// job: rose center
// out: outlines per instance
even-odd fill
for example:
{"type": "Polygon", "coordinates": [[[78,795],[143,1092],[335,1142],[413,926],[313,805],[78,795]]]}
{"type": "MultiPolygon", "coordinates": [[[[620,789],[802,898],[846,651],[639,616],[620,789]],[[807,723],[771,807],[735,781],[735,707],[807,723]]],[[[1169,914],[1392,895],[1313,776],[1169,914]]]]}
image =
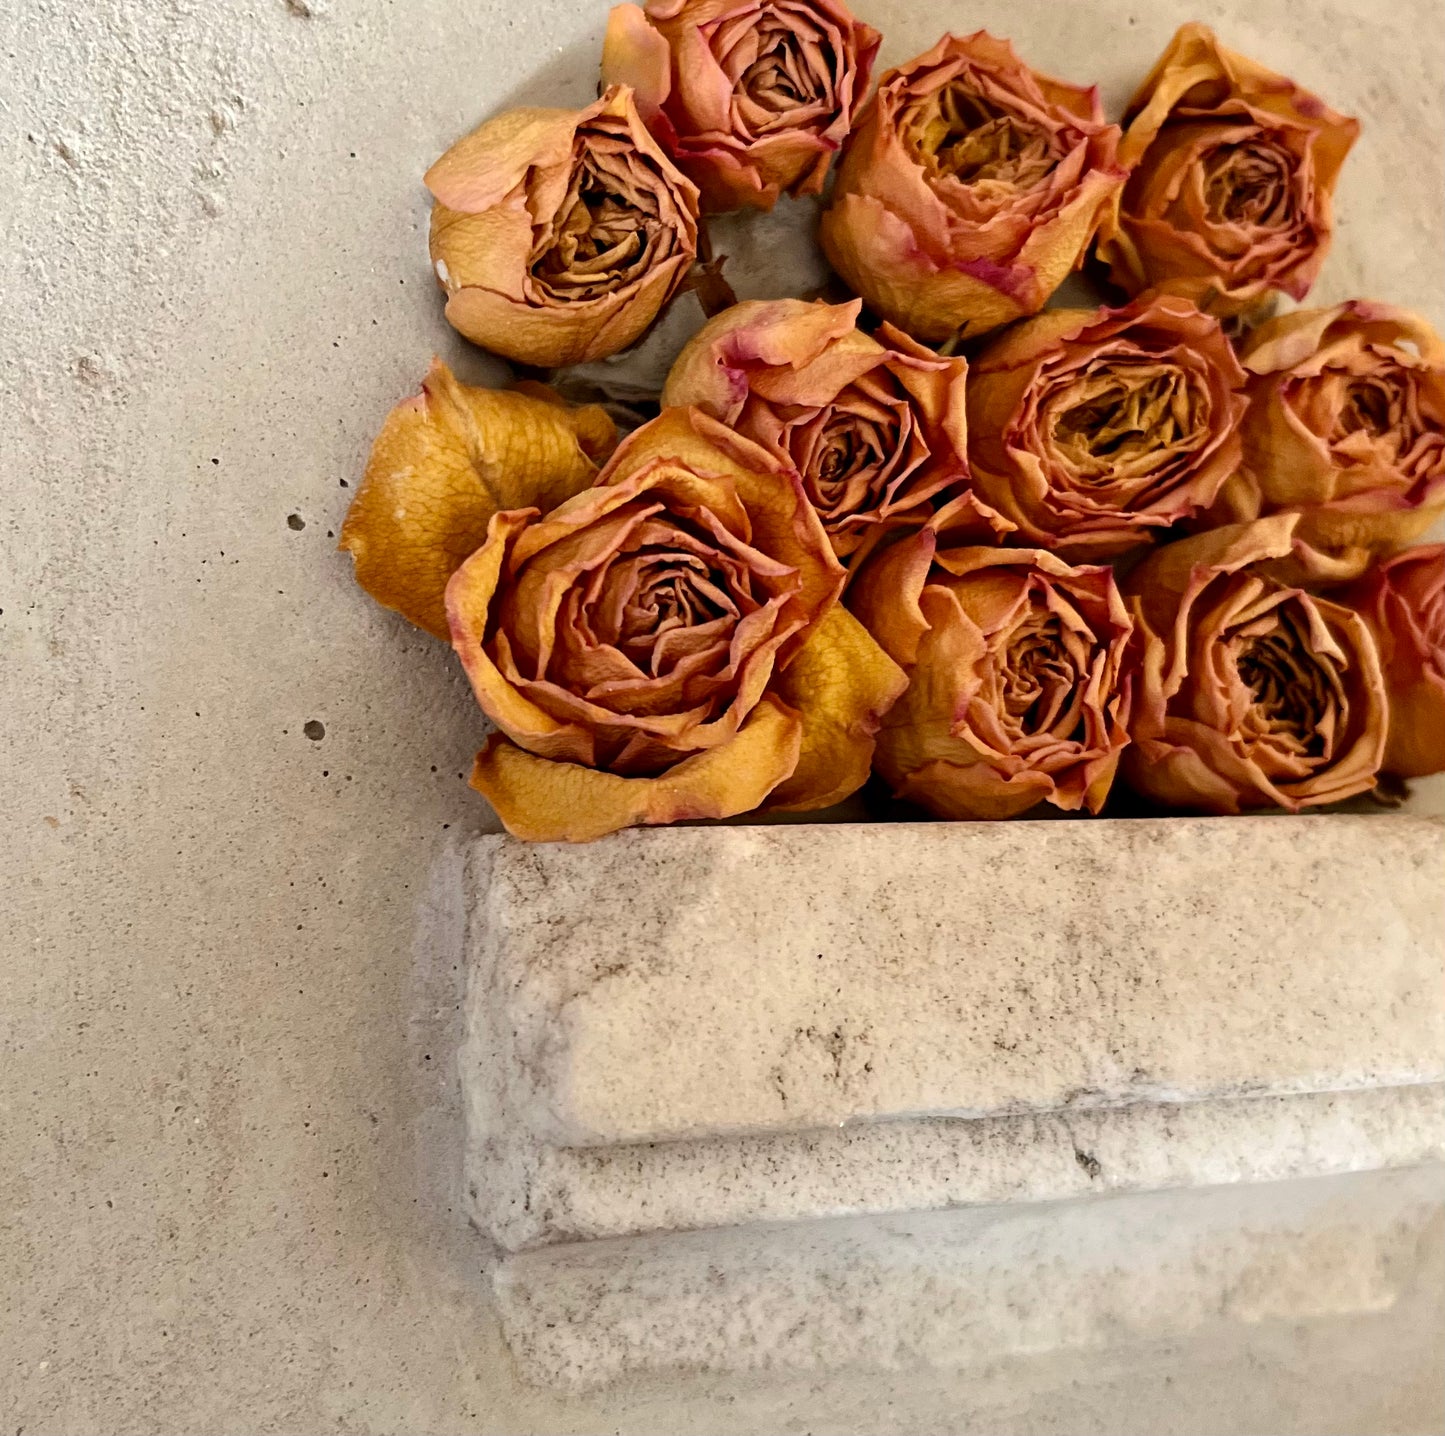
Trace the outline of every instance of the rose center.
{"type": "Polygon", "coordinates": [[[548,235],[531,266],[531,272],[555,300],[584,303],[637,278],[666,252],[666,234],[653,188],[651,163],[617,136],[599,127],[595,132],[578,130],[579,148],[568,191],[558,209],[548,235]]]}
{"type": "Polygon", "coordinates": [[[1345,400],[1336,423],[1335,438],[1345,438],[1354,433],[1362,433],[1375,439],[1391,429],[1399,397],[1395,386],[1378,377],[1367,377],[1351,381],[1346,391],[1345,400]]]}
{"type": "Polygon", "coordinates": [[[1336,676],[1323,657],[1311,651],[1295,617],[1286,611],[1273,631],[1249,639],[1236,659],[1237,672],[1252,696],[1252,711],[1263,734],[1281,743],[1298,757],[1321,758],[1327,751],[1332,718],[1340,696],[1336,676]]]}
{"type": "Polygon", "coordinates": [[[1052,423],[1052,440],[1082,479],[1109,480],[1122,468],[1137,467],[1138,460],[1165,462],[1179,447],[1195,441],[1200,429],[1197,398],[1184,373],[1172,368],[1140,378],[1117,372],[1096,379],[1087,397],[1063,407],[1052,423]]]}
{"type": "Polygon", "coordinates": [[[1030,188],[1052,171],[1060,156],[1050,135],[1023,117],[982,96],[960,79],[919,103],[916,114],[908,119],[905,130],[917,155],[928,166],[968,187],[992,182],[1018,188],[1030,188]]]}
{"type": "Polygon", "coordinates": [[[1026,624],[1009,642],[1001,676],[1003,712],[1027,735],[1050,731],[1074,693],[1078,681],[1066,653],[1061,625],[1057,617],[1050,615],[1026,624]]]}
{"type": "Polygon", "coordinates": [[[1259,140],[1246,143],[1218,145],[1203,160],[1204,188],[1208,219],[1215,224],[1238,225],[1261,229],[1281,229],[1294,222],[1293,190],[1290,182],[1291,158],[1276,146],[1259,140]]]}

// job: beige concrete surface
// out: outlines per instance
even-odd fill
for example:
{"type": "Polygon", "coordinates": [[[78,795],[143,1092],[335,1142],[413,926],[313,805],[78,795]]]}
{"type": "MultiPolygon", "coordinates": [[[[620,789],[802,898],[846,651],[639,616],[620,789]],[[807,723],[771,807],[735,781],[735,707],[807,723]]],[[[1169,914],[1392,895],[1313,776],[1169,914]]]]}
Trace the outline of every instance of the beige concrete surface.
{"type": "MultiPolygon", "coordinates": [[[[447,334],[426,266],[422,168],[463,130],[509,99],[580,102],[590,91],[605,4],[551,0],[8,0],[0,13],[0,664],[4,680],[0,1068],[0,1429],[6,1432],[842,1431],[858,1420],[857,1388],[800,1380],[780,1386],[675,1372],[587,1399],[523,1386],[504,1348],[459,1194],[460,1120],[452,1073],[459,988],[423,929],[432,867],[453,837],[489,826],[463,778],[481,726],[448,655],[357,593],[332,540],[378,422],[439,351],[473,379],[498,372],[447,334]]],[[[1341,237],[1319,296],[1367,292],[1445,320],[1440,149],[1445,132],[1445,21],[1436,0],[1070,0],[975,0],[943,6],[868,0],[892,60],[920,51],[947,25],[1009,33],[1036,65],[1101,83],[1116,108],[1180,20],[1201,17],[1367,120],[1341,192],[1341,237]]],[[[929,1381],[869,1378],[866,1390],[893,1429],[926,1429],[941,1410],[962,1430],[1437,1430],[1445,1419],[1438,1380],[1388,1379],[1398,1331],[1321,1319],[1271,1319],[1221,1345],[1115,1364],[1008,1361],[929,1381]]],[[[1441,1252],[1439,1223],[1420,1237],[1422,1270],[1441,1252]]]]}

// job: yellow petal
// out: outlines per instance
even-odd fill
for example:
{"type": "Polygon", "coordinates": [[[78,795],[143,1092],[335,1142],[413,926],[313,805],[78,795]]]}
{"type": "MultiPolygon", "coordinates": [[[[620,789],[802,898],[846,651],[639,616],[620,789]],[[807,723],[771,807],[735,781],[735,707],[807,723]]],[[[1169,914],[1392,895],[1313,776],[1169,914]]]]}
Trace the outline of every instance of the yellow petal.
{"type": "Polygon", "coordinates": [[[797,764],[803,725],[801,718],[765,698],[730,742],[687,759],[655,778],[627,778],[571,763],[541,759],[495,734],[477,756],[471,782],[490,802],[509,831],[523,840],[588,842],[627,827],[733,816],[756,808],[797,764]]]}
{"type": "Polygon", "coordinates": [[[880,720],[908,687],[905,672],[887,656],[858,620],[840,605],[830,610],[788,668],[773,683],[775,694],[801,713],[802,743],[796,770],[770,797],[767,808],[786,811],[805,811],[829,806],[850,797],[868,779],[880,720]]]}
{"type": "Polygon", "coordinates": [[[616,445],[616,431],[605,411],[594,405],[572,411],[522,394],[460,385],[445,364],[435,360],[419,395],[398,405],[389,415],[373,447],[365,475],[341,532],[340,547],[353,555],[357,580],[375,599],[441,639],[449,636],[444,597],[450,575],[485,541],[489,519],[500,510],[534,507],[547,511],[592,484],[597,464],[616,445]]]}

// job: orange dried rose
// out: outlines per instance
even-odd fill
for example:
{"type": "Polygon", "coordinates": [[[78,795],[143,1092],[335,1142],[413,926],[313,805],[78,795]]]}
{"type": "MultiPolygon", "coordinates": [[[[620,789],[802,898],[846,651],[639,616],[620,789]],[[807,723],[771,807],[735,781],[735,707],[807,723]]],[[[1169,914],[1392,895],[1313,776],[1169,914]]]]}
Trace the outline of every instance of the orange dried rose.
{"type": "Polygon", "coordinates": [[[1242,520],[1285,509],[1302,513],[1295,537],[1359,573],[1373,555],[1418,538],[1445,512],[1445,344],[1421,317],[1386,305],[1357,301],[1327,309],[1295,311],[1259,327],[1242,350],[1251,403],[1242,427],[1243,469],[1223,490],[1221,514],[1242,520]]]}
{"type": "Polygon", "coordinates": [[[969,484],[965,406],[966,360],[941,357],[886,324],[872,338],[855,327],[861,302],[835,305],[788,299],[739,303],[711,320],[683,349],[666,382],[664,405],[695,405],[750,438],[788,456],[841,559],[860,560],[883,536],[928,522],[990,540],[1013,527],[974,497],[969,484]]]}
{"type": "Polygon", "coordinates": [[[533,840],[587,841],[628,825],[730,816],[764,804],[799,810],[825,806],[859,787],[867,776],[878,719],[903,687],[902,675],[837,601],[845,575],[786,461],[692,409],[672,409],[626,438],[594,487],[544,515],[534,508],[498,514],[484,544],[458,571],[446,591],[453,641],[482,708],[499,728],[478,756],[472,780],[514,834],[533,840]]]}
{"type": "Polygon", "coordinates": [[[570,409],[538,385],[529,394],[461,385],[445,364],[435,359],[418,394],[393,408],[373,446],[365,474],[342,528],[339,547],[353,555],[357,581],[373,598],[444,641],[450,637],[443,594],[453,572],[485,541],[489,521],[497,512],[532,504],[549,509],[590,486],[618,440],[614,425],[603,409],[594,405],[570,409]]]}
{"type": "Polygon", "coordinates": [[[1102,808],[1126,744],[1133,683],[1129,651],[1132,625],[1111,571],[1104,567],[1071,567],[1047,551],[974,547],[937,549],[937,535],[926,528],[895,543],[866,564],[850,592],[850,607],[908,677],[908,689],[882,721],[874,766],[898,795],[949,819],[1011,818],[1045,801],[1066,811],[1102,808]]]}
{"type": "Polygon", "coordinates": [[[1247,524],[1222,527],[1161,548],[1128,576],[1126,584],[1142,647],[1141,677],[1124,765],[1124,778],[1136,791],[1167,807],[1223,814],[1272,805],[1291,811],[1342,800],[1373,788],[1385,748],[1387,709],[1376,645],[1359,614],[1269,577],[1271,568],[1294,550],[1297,515],[1284,514],[1247,524]]]}
{"type": "Polygon", "coordinates": [[[544,367],[586,362],[615,354],[637,341],[685,279],[697,251],[698,197],[695,187],[673,166],[642,124],[629,89],[615,86],[582,111],[530,108],[506,111],[451,147],[427,173],[426,183],[436,200],[431,223],[430,252],[438,279],[447,295],[448,322],[474,342],[518,362],[544,367]]]}
{"type": "Polygon", "coordinates": [[[650,0],[644,8],[632,3],[616,6],[610,14],[602,60],[603,82],[631,85],[642,117],[681,170],[700,188],[705,209],[717,213],[745,206],[770,209],[781,193],[808,195],[820,192],[833,155],[846,137],[865,98],[873,61],[882,37],[855,18],[839,0],[650,0]]]}
{"type": "Polygon", "coordinates": [[[1377,641],[1389,702],[1389,726],[1383,770],[1405,778],[1423,777],[1445,770],[1445,544],[1412,548],[1383,561],[1355,584],[1336,596],[1340,602],[1360,611],[1377,641]]]}
{"type": "Polygon", "coordinates": [[[979,333],[1040,310],[1081,258],[1126,178],[1117,158],[1120,130],[1105,123],[1096,91],[1046,77],[1024,66],[1010,43],[980,32],[965,38],[947,36],[926,54],[886,74],[846,148],[819,237],[831,265],[879,314],[916,337],[933,342],[979,333]]]}
{"type": "Polygon", "coordinates": [[[1277,290],[1302,300],[1318,276],[1333,233],[1333,193],[1343,162],[1359,134],[1359,124],[1283,77],[1222,46],[1209,28],[1194,22],[1181,28],[1128,108],[1121,158],[1132,170],[1115,222],[1106,227],[1098,248],[1115,281],[1132,294],[1149,287],[1191,298],[1201,307],[1222,317],[1255,309],[1277,290]]]}
{"type": "Polygon", "coordinates": [[[1239,463],[1243,373],[1219,324],[1185,300],[1157,296],[1118,310],[1055,310],[1023,323],[992,343],[972,366],[968,389],[969,450],[977,492],[1017,528],[1017,540],[1048,548],[1074,561],[1109,557],[1152,542],[1166,530],[1210,506],[1239,463]]]}

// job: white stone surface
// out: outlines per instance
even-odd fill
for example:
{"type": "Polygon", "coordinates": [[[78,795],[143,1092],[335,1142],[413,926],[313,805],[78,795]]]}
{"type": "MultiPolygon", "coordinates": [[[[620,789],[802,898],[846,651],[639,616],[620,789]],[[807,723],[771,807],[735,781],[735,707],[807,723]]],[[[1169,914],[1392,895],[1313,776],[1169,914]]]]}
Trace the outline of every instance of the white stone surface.
{"type": "MultiPolygon", "coordinates": [[[[1439,1241],[1445,1216],[1445,1168],[1316,1181],[933,1213],[908,1218],[849,1220],[573,1245],[510,1257],[498,1271],[497,1288],[510,1344],[525,1374],[539,1383],[593,1386],[641,1374],[662,1377],[677,1371],[911,1373],[921,1384],[1004,1357],[1088,1351],[1144,1360],[1148,1344],[1190,1339],[1204,1347],[1226,1330],[1393,1313],[1407,1351],[1420,1339],[1409,1326],[1438,1326],[1439,1298],[1426,1252],[1439,1241]]],[[[1398,1368],[1388,1363],[1375,1377],[1387,1383],[1398,1368]]]]}
{"type": "Polygon", "coordinates": [[[622,833],[589,848],[529,847],[504,837],[481,839],[474,853],[471,955],[487,988],[476,1000],[500,1016],[496,1054],[509,1082],[506,1105],[532,1135],[552,1146],[608,1145],[827,1127],[837,1123],[934,1114],[967,1116],[1402,1085],[1445,1081],[1445,822],[1409,818],[1320,818],[695,829],[622,833]]]}
{"type": "Polygon", "coordinates": [[[1439,1085],[1095,1110],[975,1120],[904,1120],[856,1125],[830,1131],[600,1148],[565,1148],[543,1144],[494,1106],[496,1083],[485,1070],[463,1072],[473,1131],[468,1146],[467,1207],[478,1227],[505,1249],[755,1223],[922,1211],[969,1205],[1040,1201],[1122,1191],[1258,1182],[1445,1161],[1445,1088],[1439,1085]]]}

